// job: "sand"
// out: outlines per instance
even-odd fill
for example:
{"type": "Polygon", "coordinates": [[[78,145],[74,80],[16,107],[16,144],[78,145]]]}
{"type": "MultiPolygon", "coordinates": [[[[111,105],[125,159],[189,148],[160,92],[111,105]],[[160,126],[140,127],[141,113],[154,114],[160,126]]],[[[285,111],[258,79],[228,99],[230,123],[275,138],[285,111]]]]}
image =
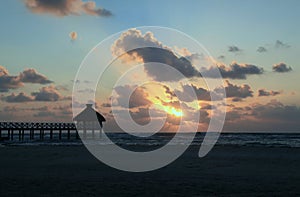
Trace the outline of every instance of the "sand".
{"type": "Polygon", "coordinates": [[[198,147],[192,147],[181,157],[170,165],[155,171],[143,173],[132,173],[119,171],[103,164],[96,159],[82,146],[11,146],[7,147],[0,147],[0,196],[275,196],[300,195],[300,148],[244,147],[216,147],[204,158],[197,158],[198,147]]]}

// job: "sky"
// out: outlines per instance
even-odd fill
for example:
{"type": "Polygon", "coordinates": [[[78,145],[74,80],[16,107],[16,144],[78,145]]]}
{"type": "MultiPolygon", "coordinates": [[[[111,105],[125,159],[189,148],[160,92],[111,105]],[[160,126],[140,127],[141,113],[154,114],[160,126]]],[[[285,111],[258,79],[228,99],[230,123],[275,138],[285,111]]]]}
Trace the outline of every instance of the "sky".
{"type": "MultiPolygon", "coordinates": [[[[113,0],[107,1],[59,0],[55,1],[43,0],[13,0],[0,2],[0,25],[0,121],[72,122],[72,92],[74,83],[79,87],[83,96],[93,92],[90,88],[93,80],[75,81],[77,72],[84,59],[90,51],[99,59],[99,66],[106,57],[118,59],[111,65],[102,81],[112,83],[114,78],[125,72],[124,68],[131,68],[138,64],[144,64],[114,88],[102,87],[100,82],[97,90],[94,107],[107,117],[106,130],[120,130],[112,113],[112,103],[116,108],[117,115],[125,122],[129,120],[121,117],[127,109],[135,121],[143,125],[149,121],[149,107],[153,107],[157,120],[166,115],[166,122],[162,129],[170,132],[177,129],[179,119],[184,119],[184,129],[189,130],[191,125],[197,125],[199,131],[206,131],[213,115],[221,105],[226,105],[226,116],[223,131],[300,131],[300,89],[298,84],[300,73],[298,56],[300,49],[299,1],[239,1],[235,0],[187,1],[119,1],[113,0]],[[165,36],[154,30],[137,28],[142,26],[158,26],[175,29],[191,37],[201,44],[208,52],[205,56],[205,65],[202,65],[201,54],[183,40],[165,36]],[[163,66],[146,65],[145,63],[158,60],[152,54],[159,54],[161,63],[173,62],[171,67],[178,69],[189,81],[184,83],[181,78],[174,80],[173,75],[163,75],[163,66]],[[208,89],[199,73],[206,73],[212,80],[216,80],[211,75],[212,69],[217,67],[222,77],[222,87],[208,89]],[[143,50],[127,52],[130,43],[149,43],[163,49],[150,51],[143,50]],[[106,54],[92,50],[97,44],[113,34],[116,35],[107,48],[106,54]],[[218,106],[213,106],[209,94],[218,93],[224,89],[228,98],[218,101],[218,106]],[[159,84],[153,84],[138,86],[145,79],[155,81],[159,84]],[[131,90],[130,106],[124,106],[125,98],[131,90]],[[196,99],[187,98],[191,89],[195,91],[196,99]],[[200,121],[191,118],[200,111],[200,121]],[[184,107],[177,106],[182,101],[184,107]],[[146,37],[150,31],[151,38],[146,37]]],[[[84,107],[84,101],[73,101],[73,105],[80,110],[84,107]]]]}

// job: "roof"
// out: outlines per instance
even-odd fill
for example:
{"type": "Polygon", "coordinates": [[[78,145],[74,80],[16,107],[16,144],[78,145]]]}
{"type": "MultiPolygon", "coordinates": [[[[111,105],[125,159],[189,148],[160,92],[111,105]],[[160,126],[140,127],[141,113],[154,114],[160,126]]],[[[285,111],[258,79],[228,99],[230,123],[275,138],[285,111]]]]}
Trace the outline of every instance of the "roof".
{"type": "Polygon", "coordinates": [[[92,104],[86,104],[86,108],[75,117],[72,119],[75,121],[97,121],[102,122],[106,121],[104,117],[98,112],[92,108],[92,104]]]}

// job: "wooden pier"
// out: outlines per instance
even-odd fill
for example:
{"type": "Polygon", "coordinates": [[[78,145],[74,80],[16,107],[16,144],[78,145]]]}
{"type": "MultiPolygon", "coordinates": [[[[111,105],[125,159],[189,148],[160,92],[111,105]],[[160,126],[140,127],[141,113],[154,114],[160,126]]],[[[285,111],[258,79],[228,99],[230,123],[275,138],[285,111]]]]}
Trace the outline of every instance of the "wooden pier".
{"type": "Polygon", "coordinates": [[[0,141],[9,140],[17,140],[21,141],[25,140],[34,140],[37,135],[39,140],[43,140],[47,137],[50,141],[56,137],[56,139],[61,140],[65,137],[65,138],[70,140],[73,135],[75,139],[79,139],[79,135],[85,139],[90,138],[94,139],[101,138],[102,134],[102,128],[103,124],[106,120],[100,113],[96,111],[92,108],[92,104],[86,104],[86,108],[73,119],[74,123],[52,123],[22,122],[0,122],[0,141]],[[100,133],[97,136],[96,132],[100,133]],[[91,135],[87,134],[91,133],[91,135]],[[17,139],[13,139],[16,137],[17,139]]]}
{"type": "Polygon", "coordinates": [[[70,139],[73,135],[75,139],[79,139],[79,136],[76,127],[77,126],[73,123],[31,123],[9,122],[0,122],[0,140],[17,140],[21,141],[25,140],[25,136],[27,136],[29,140],[39,139],[40,140],[44,140],[47,133],[47,138],[51,140],[56,136],[56,139],[61,140],[63,136],[66,136],[66,139],[70,139]],[[58,134],[56,135],[53,134],[58,134]]]}

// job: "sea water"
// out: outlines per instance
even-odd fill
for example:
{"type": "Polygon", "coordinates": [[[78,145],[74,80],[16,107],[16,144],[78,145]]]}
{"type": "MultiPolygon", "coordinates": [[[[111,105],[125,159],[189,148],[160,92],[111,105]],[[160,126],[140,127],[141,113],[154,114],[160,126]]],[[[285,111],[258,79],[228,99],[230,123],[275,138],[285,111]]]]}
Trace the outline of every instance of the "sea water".
{"type": "MultiPolygon", "coordinates": [[[[221,133],[217,141],[216,146],[257,146],[280,147],[300,147],[300,133],[292,133],[284,132],[280,133],[264,132],[255,133],[239,132],[228,132],[224,133],[221,133]]],[[[200,145],[202,144],[205,134],[200,132],[195,135],[191,133],[180,133],[177,137],[173,139],[174,134],[170,133],[157,133],[149,137],[138,137],[125,133],[108,133],[107,135],[109,139],[93,139],[85,141],[88,143],[100,144],[102,145],[111,144],[115,143],[121,146],[162,146],[166,144],[175,145],[187,144],[190,138],[194,135],[193,141],[190,145],[200,145]]],[[[0,144],[2,146],[15,145],[25,145],[31,146],[50,145],[56,146],[65,145],[74,146],[84,144],[80,139],[76,139],[75,133],[71,135],[71,139],[67,139],[67,135],[63,134],[62,139],[58,141],[58,135],[56,132],[53,136],[53,139],[50,140],[49,136],[45,135],[44,140],[40,140],[38,135],[32,140],[28,139],[30,137],[25,135],[24,141],[19,141],[17,134],[15,132],[14,141],[1,141],[0,144]]],[[[207,139],[210,143],[210,138],[207,139]]]]}

